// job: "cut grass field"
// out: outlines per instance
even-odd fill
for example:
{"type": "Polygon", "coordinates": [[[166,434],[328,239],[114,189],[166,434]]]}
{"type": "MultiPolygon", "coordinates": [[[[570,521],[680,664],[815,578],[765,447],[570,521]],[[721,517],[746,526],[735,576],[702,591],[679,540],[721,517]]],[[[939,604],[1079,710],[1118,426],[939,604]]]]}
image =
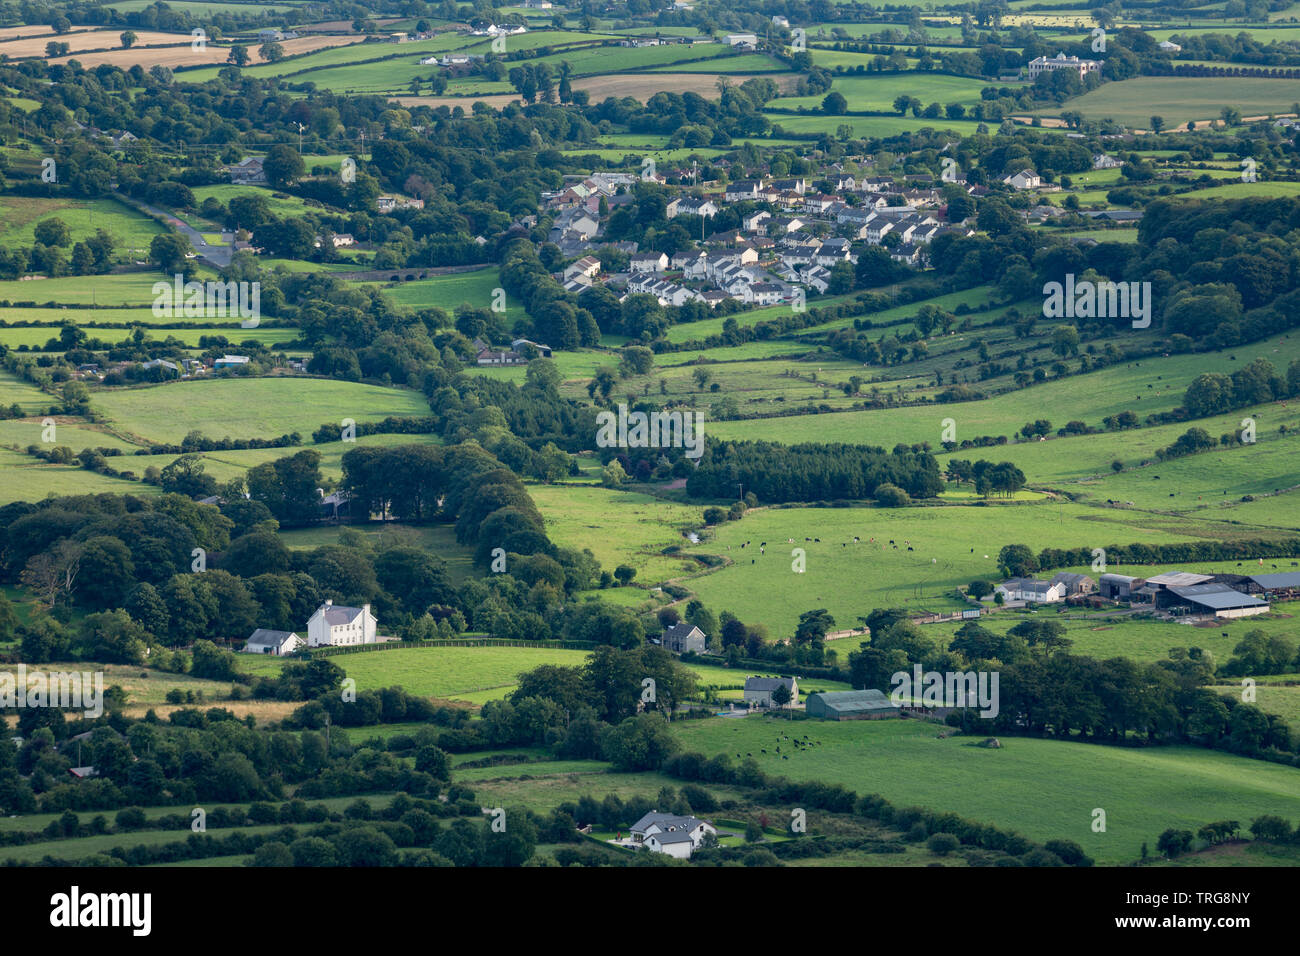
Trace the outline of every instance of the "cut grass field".
{"type": "MultiPolygon", "coordinates": [[[[31,302],[41,306],[49,303],[54,307],[65,304],[151,307],[155,297],[152,290],[154,283],[166,278],[156,271],[136,272],[96,276],[92,279],[82,276],[18,280],[0,280],[0,301],[15,303],[31,302]]],[[[200,279],[210,276],[200,275],[200,279]]]]}
{"type": "MultiPolygon", "coordinates": [[[[1296,99],[1297,91],[1295,82],[1255,77],[1139,77],[1119,82],[1107,83],[1088,93],[1066,101],[1063,108],[1081,113],[1088,119],[1110,118],[1117,122],[1143,128],[1148,126],[1152,115],[1162,116],[1170,128],[1180,126],[1191,120],[1218,119],[1222,107],[1233,107],[1245,115],[1259,115],[1289,111],[1296,99]]],[[[1039,111],[1040,115],[1058,115],[1060,110],[1039,111]]]]}
{"type": "Polygon", "coordinates": [[[1039,842],[1054,839],[1073,839],[1101,864],[1122,864],[1138,859],[1142,842],[1154,847],[1158,835],[1170,826],[1194,831],[1207,822],[1228,818],[1246,821],[1263,814],[1276,814],[1293,820],[1300,816],[1300,798],[1295,769],[1193,747],[1122,748],[1074,742],[1024,738],[1002,738],[1002,749],[977,748],[970,737],[937,738],[938,725],[914,720],[786,723],[773,718],[753,717],[742,720],[718,719],[674,723],[673,730],[685,749],[710,754],[752,753],[764,772],[789,778],[841,784],[861,794],[878,793],[898,806],[921,805],[1016,831],[1039,842]],[[772,750],[782,733],[808,734],[821,745],[783,757],[772,750]],[[1091,832],[1094,808],[1107,811],[1107,832],[1091,832]]]}
{"type": "MultiPolygon", "coordinates": [[[[504,697],[514,688],[519,674],[546,663],[574,667],[583,665],[587,651],[550,648],[480,646],[407,648],[342,655],[329,659],[344,669],[360,691],[399,685],[412,695],[445,699],[460,699],[471,692],[492,690],[494,697],[504,697]]],[[[240,657],[241,668],[251,673],[275,673],[282,662],[264,658],[240,657]]]]}
{"type": "MultiPolygon", "coordinates": [[[[839,92],[847,99],[849,111],[885,112],[892,110],[894,100],[902,93],[915,97],[927,106],[933,102],[971,105],[980,102],[980,89],[988,84],[984,80],[921,72],[885,73],[861,76],[835,76],[831,89],[839,92]]],[[[772,107],[796,109],[820,109],[826,93],[813,96],[781,98],[770,103],[772,107]]]]}
{"type": "MultiPolygon", "coordinates": [[[[419,279],[394,284],[364,282],[359,285],[382,287],[386,297],[394,304],[414,309],[439,308],[450,314],[463,304],[479,309],[491,309],[495,291],[501,287],[499,269],[493,266],[473,271],[453,273],[426,279],[419,279]]],[[[504,317],[507,326],[524,314],[522,306],[514,297],[507,296],[505,300],[507,310],[504,317]]],[[[409,270],[394,269],[392,274],[405,275],[409,270]]]]}
{"type": "Polygon", "coordinates": [[[274,378],[237,378],[176,382],[150,387],[97,390],[91,404],[122,434],[141,441],[177,443],[195,428],[211,438],[269,439],[298,430],[309,443],[311,432],[322,424],[351,418],[358,422],[377,421],[389,416],[428,415],[427,401],[414,391],[312,378],[282,377],[274,378]]]}

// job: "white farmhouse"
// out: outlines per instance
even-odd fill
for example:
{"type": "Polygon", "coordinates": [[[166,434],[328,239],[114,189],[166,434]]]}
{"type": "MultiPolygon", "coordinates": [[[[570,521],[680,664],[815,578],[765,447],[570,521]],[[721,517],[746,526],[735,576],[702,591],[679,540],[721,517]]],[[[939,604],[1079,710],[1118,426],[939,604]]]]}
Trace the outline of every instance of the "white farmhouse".
{"type": "Polygon", "coordinates": [[[1009,185],[1018,190],[1031,189],[1035,189],[1041,187],[1041,179],[1035,171],[1028,169],[1024,169],[1011,176],[1004,178],[1002,182],[1009,185]]]}
{"type": "Polygon", "coordinates": [[[653,852],[665,853],[676,858],[688,859],[708,835],[716,836],[717,830],[710,824],[692,816],[682,816],[654,811],[645,815],[631,827],[631,836],[634,844],[642,846],[653,852]]]}
{"type": "Polygon", "coordinates": [[[339,646],[377,643],[376,620],[368,603],[360,608],[337,606],[328,600],[312,614],[307,625],[308,647],[339,646]]]}

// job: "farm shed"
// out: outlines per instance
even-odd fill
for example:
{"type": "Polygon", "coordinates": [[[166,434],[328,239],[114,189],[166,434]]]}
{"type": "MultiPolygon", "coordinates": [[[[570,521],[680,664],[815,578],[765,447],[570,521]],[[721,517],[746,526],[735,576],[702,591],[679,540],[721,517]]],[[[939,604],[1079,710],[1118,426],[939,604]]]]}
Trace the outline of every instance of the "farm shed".
{"type": "Polygon", "coordinates": [[[1184,587],[1174,586],[1167,590],[1176,597],[1170,599],[1170,606],[1187,605],[1197,614],[1212,614],[1219,618],[1235,618],[1267,613],[1271,606],[1265,601],[1242,593],[1224,584],[1202,584],[1184,587]]]}
{"type": "Polygon", "coordinates": [[[879,719],[899,716],[899,711],[882,691],[872,689],[838,692],[825,692],[813,693],[806,698],[806,714],[828,720],[879,719]]]}

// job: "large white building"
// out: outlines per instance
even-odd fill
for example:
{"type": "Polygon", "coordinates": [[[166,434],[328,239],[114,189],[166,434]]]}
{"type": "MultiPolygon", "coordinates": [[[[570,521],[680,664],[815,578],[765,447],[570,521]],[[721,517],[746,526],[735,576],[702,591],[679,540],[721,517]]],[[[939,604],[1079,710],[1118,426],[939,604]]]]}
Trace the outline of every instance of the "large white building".
{"type": "Polygon", "coordinates": [[[716,836],[717,830],[710,824],[692,816],[682,816],[654,811],[645,815],[632,826],[630,831],[634,845],[682,859],[688,859],[708,835],[716,836]]]}
{"type": "Polygon", "coordinates": [[[309,647],[330,646],[339,646],[377,643],[376,620],[368,603],[359,608],[333,605],[332,601],[328,600],[313,613],[307,625],[309,647]]]}
{"type": "Polygon", "coordinates": [[[1100,61],[1090,60],[1083,60],[1075,56],[1066,57],[1063,52],[1059,52],[1055,58],[1040,56],[1030,61],[1028,65],[1028,76],[1032,80],[1044,72],[1066,69],[1074,69],[1078,74],[1081,81],[1090,73],[1099,73],[1102,65],[1100,61]]]}

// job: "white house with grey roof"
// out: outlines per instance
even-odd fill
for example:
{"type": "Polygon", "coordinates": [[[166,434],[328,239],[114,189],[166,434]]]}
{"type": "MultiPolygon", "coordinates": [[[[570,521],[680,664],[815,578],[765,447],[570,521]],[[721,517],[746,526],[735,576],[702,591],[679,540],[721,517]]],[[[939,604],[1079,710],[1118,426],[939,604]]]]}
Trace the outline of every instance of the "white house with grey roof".
{"type": "Polygon", "coordinates": [[[247,641],[242,651],[246,653],[269,654],[275,656],[284,656],[292,653],[304,644],[303,639],[293,632],[257,628],[247,641]]]}
{"type": "Polygon", "coordinates": [[[371,611],[371,606],[366,604],[359,608],[333,605],[332,600],[328,600],[313,613],[307,624],[308,647],[357,645],[377,643],[376,620],[371,611]]]}
{"type": "Polygon", "coordinates": [[[1067,592],[1067,583],[1056,581],[1051,582],[1042,580],[1023,578],[1012,578],[996,587],[995,591],[1003,594],[1005,602],[1041,603],[1056,603],[1064,600],[1067,592]]]}
{"type": "Polygon", "coordinates": [[[631,827],[632,845],[643,847],[653,852],[665,853],[676,858],[689,859],[692,854],[709,835],[716,836],[717,830],[711,824],[692,816],[684,816],[653,811],[646,814],[631,827]]]}
{"type": "Polygon", "coordinates": [[[784,686],[790,691],[791,699],[785,706],[790,707],[796,706],[798,702],[798,683],[796,677],[759,677],[751,676],[746,678],[743,691],[743,699],[748,703],[755,706],[766,707],[775,706],[772,697],[773,692],[780,686],[784,686]]]}
{"type": "Polygon", "coordinates": [[[699,654],[706,652],[707,640],[706,635],[697,627],[685,622],[680,622],[663,630],[661,638],[661,644],[665,649],[678,654],[691,652],[699,654]]]}

